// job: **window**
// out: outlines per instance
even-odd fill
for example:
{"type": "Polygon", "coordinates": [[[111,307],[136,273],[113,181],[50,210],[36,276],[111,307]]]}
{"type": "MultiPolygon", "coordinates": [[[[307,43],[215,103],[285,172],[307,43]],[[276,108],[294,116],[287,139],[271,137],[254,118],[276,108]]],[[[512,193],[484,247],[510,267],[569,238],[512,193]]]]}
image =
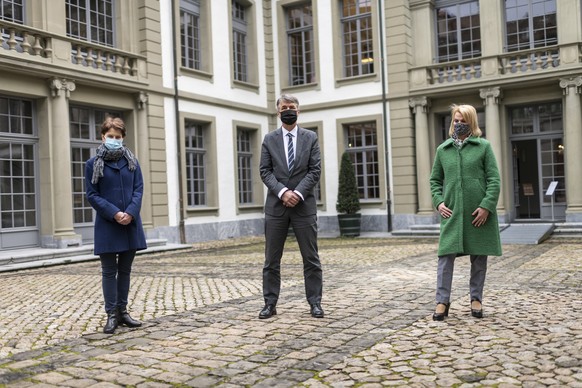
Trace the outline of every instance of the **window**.
{"type": "Polygon", "coordinates": [[[298,6],[287,9],[287,30],[289,61],[289,85],[301,85],[315,82],[313,24],[312,7],[310,3],[298,6]]]}
{"type": "Polygon", "coordinates": [[[66,11],[67,35],[71,37],[107,46],[114,47],[113,7],[114,8],[113,0],[66,0],[66,11]]]}
{"type": "Polygon", "coordinates": [[[556,18],[556,0],[506,0],[505,5],[506,17],[507,51],[510,52],[554,45],[558,44],[556,18]]]}
{"type": "Polygon", "coordinates": [[[253,204],[253,177],[252,170],[253,172],[252,153],[253,155],[252,143],[253,131],[246,129],[237,129],[237,149],[238,171],[238,190],[239,204],[253,204]]]}
{"type": "Polygon", "coordinates": [[[101,126],[107,116],[122,117],[120,112],[95,109],[89,107],[71,106],[69,121],[71,143],[72,183],[73,213],[75,224],[92,224],[94,220],[92,207],[86,198],[85,191],[85,162],[95,155],[95,150],[101,143],[101,126]]]}
{"type": "Polygon", "coordinates": [[[237,1],[233,0],[232,5],[233,41],[233,55],[234,79],[243,82],[248,82],[247,55],[247,23],[246,8],[237,1]]]}
{"type": "Polygon", "coordinates": [[[375,121],[370,122],[358,123],[345,125],[347,135],[348,147],[346,151],[350,153],[351,159],[355,169],[358,186],[359,195],[361,199],[380,199],[380,180],[378,154],[378,145],[376,125],[375,121]]]}
{"type": "Polygon", "coordinates": [[[197,70],[201,69],[200,14],[200,6],[199,1],[191,0],[181,0],[180,7],[181,37],[181,48],[182,66],[197,70]]]}
{"type": "Polygon", "coordinates": [[[205,126],[194,122],[186,121],[185,127],[186,170],[187,192],[187,205],[192,207],[199,206],[207,206],[206,177],[206,160],[205,137],[205,126]]]}
{"type": "MultiPolygon", "coordinates": [[[[35,144],[38,140],[34,136],[32,115],[33,109],[33,101],[4,97],[0,97],[0,231],[16,228],[37,227],[37,195],[35,175],[36,164],[35,159],[35,144]]],[[[2,241],[0,237],[0,247],[2,247],[2,241]]]]}
{"type": "Polygon", "coordinates": [[[344,77],[351,77],[374,73],[374,67],[373,36],[372,27],[371,0],[342,0],[341,18],[343,45],[343,55],[344,77]]]}
{"type": "MultiPolygon", "coordinates": [[[[436,14],[437,22],[437,59],[439,63],[467,59],[481,56],[480,20],[478,0],[469,2],[447,6],[438,7],[439,2],[437,2],[436,14]]],[[[441,4],[446,2],[440,1],[441,4]]]]}
{"type": "Polygon", "coordinates": [[[23,24],[24,22],[24,9],[23,0],[0,0],[0,20],[10,21],[11,22],[23,24]]]}

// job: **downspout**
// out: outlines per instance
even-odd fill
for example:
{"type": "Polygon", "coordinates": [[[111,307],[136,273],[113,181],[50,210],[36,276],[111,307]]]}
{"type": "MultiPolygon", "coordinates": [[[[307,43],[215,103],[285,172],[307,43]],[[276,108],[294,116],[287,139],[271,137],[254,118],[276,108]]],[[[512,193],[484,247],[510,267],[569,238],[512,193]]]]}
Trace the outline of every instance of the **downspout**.
{"type": "Polygon", "coordinates": [[[173,67],[174,89],[173,100],[174,98],[176,136],[177,152],[178,191],[178,196],[179,208],[178,212],[179,222],[179,231],[180,243],[184,244],[186,243],[184,219],[183,188],[182,163],[181,152],[181,140],[182,138],[180,129],[181,125],[179,106],[178,72],[178,58],[176,37],[177,32],[176,23],[176,0],[171,0],[172,35],[173,49],[173,67]]]}
{"type": "Polygon", "coordinates": [[[378,7],[380,38],[380,62],[382,90],[382,108],[383,112],[382,116],[384,135],[384,146],[385,154],[384,161],[386,188],[387,223],[387,231],[392,232],[391,196],[390,183],[389,159],[388,138],[387,108],[386,83],[384,56],[384,36],[382,4],[383,4],[382,0],[378,0],[378,7]]]}

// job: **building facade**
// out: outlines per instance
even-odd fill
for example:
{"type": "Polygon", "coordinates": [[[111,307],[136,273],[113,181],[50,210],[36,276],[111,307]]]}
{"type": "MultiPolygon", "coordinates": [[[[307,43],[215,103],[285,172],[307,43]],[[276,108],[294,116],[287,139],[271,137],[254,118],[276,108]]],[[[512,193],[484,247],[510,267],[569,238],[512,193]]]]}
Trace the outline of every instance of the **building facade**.
{"type": "Polygon", "coordinates": [[[446,138],[450,123],[449,106],[454,103],[469,103],[477,108],[484,135],[491,143],[499,164],[502,181],[502,190],[497,210],[501,222],[539,221],[582,222],[580,173],[581,157],[579,150],[582,139],[580,100],[582,80],[581,50],[582,34],[582,8],[579,0],[509,0],[475,1],[422,0],[400,1],[386,1],[387,38],[390,116],[396,229],[416,224],[436,223],[438,219],[432,209],[428,180],[436,147],[446,138]]]}
{"type": "Polygon", "coordinates": [[[92,243],[94,213],[84,197],[83,166],[100,142],[98,127],[106,115],[122,116],[128,127],[127,144],[136,152],[144,173],[145,187],[142,217],[148,238],[163,238],[173,242],[191,242],[262,234],[265,191],[258,170],[262,137],[279,126],[274,102],[282,92],[299,97],[301,126],[317,132],[322,152],[322,179],[317,189],[319,230],[323,232],[338,232],[336,204],[339,163],[345,151],[353,160],[360,192],[363,231],[390,231],[439,222],[432,207],[428,179],[437,145],[448,137],[449,108],[452,103],[468,103],[477,107],[484,136],[491,142],[500,167],[503,190],[497,209],[502,223],[537,220],[582,223],[582,186],[580,174],[582,59],[582,8],[579,0],[266,0],[0,0],[0,250],[36,247],[65,248],[92,243]]]}

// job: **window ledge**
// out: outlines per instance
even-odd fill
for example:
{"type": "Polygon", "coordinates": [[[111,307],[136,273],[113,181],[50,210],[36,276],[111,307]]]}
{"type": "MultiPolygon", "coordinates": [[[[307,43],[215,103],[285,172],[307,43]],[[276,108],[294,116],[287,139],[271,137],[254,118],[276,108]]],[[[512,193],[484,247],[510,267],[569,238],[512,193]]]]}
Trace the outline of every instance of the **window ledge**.
{"type": "Polygon", "coordinates": [[[339,86],[354,84],[364,82],[370,81],[377,78],[379,74],[375,73],[371,73],[371,74],[362,75],[351,77],[347,77],[339,79],[336,79],[336,85],[339,86]]]}
{"type": "Polygon", "coordinates": [[[217,207],[190,207],[186,209],[187,216],[188,215],[192,215],[201,216],[212,215],[216,216],[219,212],[219,208],[217,207]]]}
{"type": "Polygon", "coordinates": [[[283,87],[282,86],[282,90],[287,91],[298,91],[309,90],[318,89],[319,87],[319,83],[315,82],[313,83],[297,85],[290,85],[283,87]]]}
{"type": "Polygon", "coordinates": [[[192,76],[197,78],[206,80],[211,81],[213,81],[213,75],[214,74],[203,71],[182,66],[181,65],[180,70],[181,75],[188,76],[192,76]]]}
{"type": "Polygon", "coordinates": [[[260,211],[261,213],[263,210],[263,205],[253,204],[245,204],[243,205],[238,205],[238,209],[237,207],[239,213],[252,213],[260,211]]]}
{"type": "Polygon", "coordinates": [[[259,85],[246,82],[245,82],[234,80],[233,83],[234,86],[237,87],[258,93],[259,91],[259,85]]]}

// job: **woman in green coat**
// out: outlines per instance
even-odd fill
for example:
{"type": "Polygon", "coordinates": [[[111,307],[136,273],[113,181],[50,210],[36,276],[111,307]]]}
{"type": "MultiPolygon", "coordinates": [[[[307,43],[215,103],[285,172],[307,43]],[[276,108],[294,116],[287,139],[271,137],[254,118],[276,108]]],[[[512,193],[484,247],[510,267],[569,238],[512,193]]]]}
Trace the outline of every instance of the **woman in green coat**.
{"type": "Polygon", "coordinates": [[[470,255],[471,266],[470,283],[471,311],[472,317],[483,318],[482,299],[488,255],[501,256],[501,247],[496,208],[500,192],[500,179],[496,160],[489,142],[480,137],[482,133],[478,125],[477,113],[474,107],[469,105],[453,105],[451,110],[452,118],[449,133],[450,137],[437,148],[435,159],[430,178],[430,184],[433,204],[441,216],[438,259],[436,299],[437,304],[433,320],[441,321],[448,315],[455,257],[463,255],[470,255]]]}

